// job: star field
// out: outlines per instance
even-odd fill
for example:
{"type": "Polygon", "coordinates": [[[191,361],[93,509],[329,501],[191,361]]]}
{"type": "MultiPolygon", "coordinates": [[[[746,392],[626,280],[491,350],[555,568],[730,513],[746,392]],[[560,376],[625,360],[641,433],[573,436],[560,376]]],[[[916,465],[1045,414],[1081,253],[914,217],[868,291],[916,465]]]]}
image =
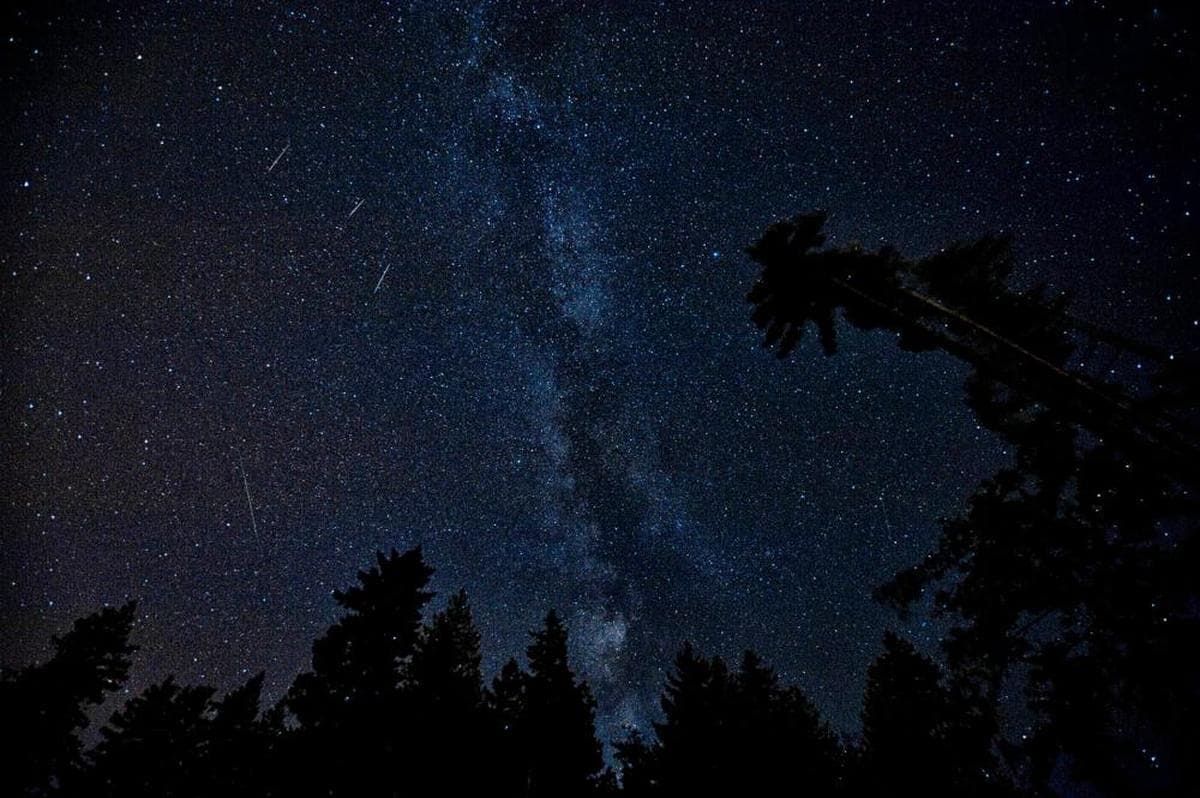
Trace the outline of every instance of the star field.
{"type": "Polygon", "coordinates": [[[870,589],[932,548],[938,526],[1008,455],[961,403],[962,366],[942,355],[902,355],[886,337],[844,330],[842,352],[826,360],[811,339],[783,364],[762,350],[743,298],[756,272],[741,251],[770,221],[808,208],[830,208],[833,243],[894,244],[910,256],[995,229],[1015,232],[1022,281],[1073,292],[1077,315],[1189,355],[1198,343],[1194,256],[1197,161],[1192,34],[1174,3],[881,3],[390,3],[344,6],[153,3],[9,12],[4,38],[0,259],[4,662],[16,666],[44,654],[49,635],[102,604],[141,599],[134,689],[168,674],[228,686],[263,667],[275,697],[307,663],[310,643],[336,616],[331,591],[348,584],[377,548],[424,546],[440,597],[465,586],[481,629],[489,676],[554,605],[571,628],[575,663],[598,691],[602,739],[654,719],[663,673],[681,640],[727,656],[750,646],[810,694],[838,729],[854,730],[864,673],[888,626],[931,644],[937,621],[900,622],[869,600],[870,589]]]}

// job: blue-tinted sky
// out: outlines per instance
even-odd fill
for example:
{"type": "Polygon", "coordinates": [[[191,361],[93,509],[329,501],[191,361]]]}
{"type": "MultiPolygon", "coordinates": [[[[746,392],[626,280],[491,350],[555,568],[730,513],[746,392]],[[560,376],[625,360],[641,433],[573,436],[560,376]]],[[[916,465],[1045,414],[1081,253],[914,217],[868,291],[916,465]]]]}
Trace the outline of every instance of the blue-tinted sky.
{"type": "Polygon", "coordinates": [[[228,688],[263,667],[275,697],[306,664],[310,642],[336,617],[331,590],[348,585],[376,549],[423,544],[441,596],[465,586],[481,627],[489,676],[553,605],[569,622],[575,663],[599,694],[602,737],[653,718],[664,672],[681,640],[730,657],[751,646],[813,697],[837,729],[854,731],[864,673],[889,625],[930,644],[937,628],[921,618],[904,625],[869,600],[870,588],[932,548],[938,526],[1007,455],[961,404],[963,367],[943,356],[902,354],[886,336],[844,331],[841,353],[827,360],[810,338],[784,363],[762,350],[743,298],[756,273],[742,250],[775,218],[826,207],[833,243],[893,244],[914,257],[986,231],[1012,230],[1022,262],[1017,279],[1074,292],[1077,314],[1188,354],[1197,348],[1194,203],[1196,199],[1195,45],[1176,4],[855,2],[781,3],[395,3],[344,5],[216,3],[70,4],[7,14],[0,133],[0,263],[5,665],[44,655],[49,635],[102,604],[142,599],[134,688],[170,673],[228,688]]]}

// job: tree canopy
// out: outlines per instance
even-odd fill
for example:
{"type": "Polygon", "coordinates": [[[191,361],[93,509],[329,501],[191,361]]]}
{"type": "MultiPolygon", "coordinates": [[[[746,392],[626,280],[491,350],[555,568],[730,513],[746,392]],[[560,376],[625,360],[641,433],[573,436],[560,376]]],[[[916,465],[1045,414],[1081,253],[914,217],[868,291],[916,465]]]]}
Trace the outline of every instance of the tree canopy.
{"type": "Polygon", "coordinates": [[[981,423],[1014,446],[1014,463],[980,485],[963,514],[945,520],[936,550],[877,590],[877,597],[903,611],[932,594],[935,609],[957,621],[943,645],[954,675],[964,687],[997,701],[1005,685],[1017,679],[1037,720],[1031,739],[1011,748],[1013,764],[1036,789],[1046,789],[1055,769],[1067,766],[1075,777],[1118,795],[1153,784],[1194,783],[1195,722],[1200,701],[1197,600],[1196,401],[1196,373],[1153,349],[1069,316],[1064,297],[1051,297],[1043,284],[1019,292],[1008,285],[1015,264],[1008,237],[987,236],[919,260],[907,260],[893,250],[823,249],[825,213],[811,213],[772,225],[748,252],[763,268],[748,296],[766,345],[783,357],[793,352],[808,321],[816,323],[826,355],[836,353],[837,314],[858,330],[889,330],[906,351],[941,350],[967,363],[966,400],[981,423]],[[1161,362],[1156,380],[1141,391],[1087,373],[1087,353],[1101,346],[1161,362]]]}

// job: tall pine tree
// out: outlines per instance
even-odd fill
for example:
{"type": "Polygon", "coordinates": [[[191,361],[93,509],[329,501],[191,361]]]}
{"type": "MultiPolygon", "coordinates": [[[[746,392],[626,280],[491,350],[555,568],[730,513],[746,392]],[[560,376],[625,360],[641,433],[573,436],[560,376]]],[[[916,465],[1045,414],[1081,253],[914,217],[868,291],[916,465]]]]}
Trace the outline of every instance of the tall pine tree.
{"type": "Polygon", "coordinates": [[[595,735],[595,702],[588,684],[577,679],[568,662],[568,632],[555,611],[551,610],[546,616],[543,629],[533,632],[533,641],[527,650],[529,674],[525,681],[524,710],[519,722],[518,735],[528,766],[528,795],[532,798],[570,797],[584,795],[591,791],[603,765],[601,746],[595,735]]]}
{"type": "Polygon", "coordinates": [[[493,770],[493,776],[498,794],[507,798],[526,795],[529,787],[529,770],[524,741],[524,719],[526,711],[526,691],[528,676],[514,658],[510,658],[493,681],[486,695],[490,719],[493,725],[497,747],[493,770]]]}
{"type": "Polygon", "coordinates": [[[422,737],[421,719],[408,710],[404,689],[407,668],[420,638],[422,610],[433,595],[425,590],[433,570],[424,563],[420,548],[403,553],[377,554],[375,567],[358,573],[358,584],[334,594],[335,601],[347,612],[313,645],[313,671],[298,676],[287,696],[286,705],[297,719],[298,729],[290,736],[288,772],[294,781],[287,788],[299,795],[391,796],[409,775],[396,766],[413,760],[417,741],[422,737]]]}
{"type": "Polygon", "coordinates": [[[412,717],[421,719],[421,735],[414,740],[417,767],[410,770],[409,788],[417,794],[479,794],[496,790],[495,771],[499,735],[485,705],[481,671],[480,636],[474,624],[466,594],[462,591],[451,597],[446,608],[436,614],[423,630],[412,657],[406,677],[404,711],[412,717]]]}

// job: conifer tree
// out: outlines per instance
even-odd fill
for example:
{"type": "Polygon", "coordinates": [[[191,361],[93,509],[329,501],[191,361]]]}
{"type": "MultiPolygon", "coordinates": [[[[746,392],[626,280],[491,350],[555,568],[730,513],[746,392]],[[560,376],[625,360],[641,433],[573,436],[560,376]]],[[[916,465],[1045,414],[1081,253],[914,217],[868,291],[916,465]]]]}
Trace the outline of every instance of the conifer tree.
{"type": "Polygon", "coordinates": [[[156,796],[203,796],[211,793],[213,773],[207,760],[213,715],[212,699],[215,689],[204,686],[180,686],[169,676],[165,681],[148,687],[118,710],[101,730],[102,739],[91,753],[92,767],[86,777],[84,794],[117,798],[152,798],[156,796]]]}
{"type": "Polygon", "coordinates": [[[620,766],[621,776],[620,784],[622,793],[630,798],[644,798],[658,794],[660,779],[657,760],[658,749],[649,743],[638,729],[629,729],[624,739],[614,742],[615,756],[620,766]]]}
{"type": "Polygon", "coordinates": [[[125,683],[136,647],[128,642],[135,617],[136,603],[131,602],[119,608],[107,608],[75,621],[69,633],[53,639],[54,655],[47,662],[0,674],[0,712],[6,730],[8,761],[0,778],[1,793],[12,795],[42,795],[63,783],[80,764],[81,743],[78,735],[88,724],[88,708],[99,704],[125,683]]]}
{"type": "Polygon", "coordinates": [[[753,651],[746,651],[733,683],[730,726],[733,731],[728,740],[729,762],[736,763],[730,770],[741,770],[741,789],[752,794],[769,794],[779,783],[795,783],[803,794],[831,795],[836,789],[841,773],[841,752],[837,740],[815,706],[802,691],[793,686],[783,687],[775,673],[753,651]]]}
{"type": "Polygon", "coordinates": [[[430,624],[423,629],[407,672],[404,709],[420,726],[420,733],[414,740],[415,755],[409,788],[419,794],[478,794],[495,789],[495,760],[498,750],[498,733],[485,707],[481,671],[480,636],[474,625],[465,591],[451,597],[446,609],[435,614],[430,624]]]}
{"type": "Polygon", "coordinates": [[[496,792],[503,796],[522,796],[527,794],[529,783],[529,771],[524,736],[524,720],[526,713],[526,689],[528,677],[514,658],[510,658],[493,681],[486,695],[490,718],[494,729],[497,749],[494,764],[494,776],[497,786],[496,792]]]}
{"type": "Polygon", "coordinates": [[[1200,783],[1200,772],[1188,751],[1199,745],[1200,691],[1195,684],[1200,661],[1186,652],[1200,650],[1196,573],[1200,571],[1196,462],[1200,460],[1195,369],[1168,362],[1158,351],[1068,315],[1064,298],[1050,296],[1042,285],[1018,292],[1007,285],[1015,264],[1008,238],[991,236],[912,262],[890,250],[822,249],[824,214],[810,214],[771,226],[748,253],[764,267],[748,298],[755,306],[753,319],[782,357],[792,352],[807,322],[816,321],[827,355],[836,351],[836,312],[859,329],[886,329],[897,335],[900,347],[916,351],[939,349],[971,365],[965,396],[980,422],[1014,446],[1015,463],[982,484],[963,515],[945,521],[936,551],[877,591],[878,598],[902,610],[932,595],[935,608],[959,621],[943,644],[957,683],[994,702],[1010,675],[1019,676],[1037,720],[1028,744],[1010,746],[1031,786],[1045,790],[1050,774],[1065,761],[1075,777],[1106,794],[1123,795],[1156,783],[1173,790],[1200,783]],[[1134,391],[1089,373],[1080,364],[1086,351],[1098,347],[1164,363],[1155,386],[1134,391]]]}
{"type": "Polygon", "coordinates": [[[781,685],[775,673],[752,652],[746,652],[737,672],[731,674],[721,657],[706,659],[686,643],[677,656],[662,699],[664,720],[654,725],[657,741],[649,746],[636,734],[617,746],[625,782],[636,794],[670,797],[703,794],[757,795],[790,792],[807,795],[833,795],[839,784],[842,757],[839,745],[813,704],[796,688],[781,685]]]}
{"type": "Polygon", "coordinates": [[[879,796],[904,796],[916,794],[938,796],[1003,794],[1006,787],[991,749],[994,725],[988,713],[946,684],[940,668],[929,658],[918,652],[912,644],[889,632],[884,637],[884,651],[870,667],[863,702],[863,735],[858,786],[859,794],[879,796]]]}
{"type": "Polygon", "coordinates": [[[394,769],[397,762],[412,761],[421,730],[404,693],[407,670],[420,636],[422,609],[433,595],[425,590],[433,570],[424,563],[419,547],[404,553],[377,554],[375,567],[358,573],[358,584],[333,595],[346,612],[313,646],[313,671],[299,675],[287,695],[286,706],[295,716],[299,726],[289,740],[284,770],[292,780],[286,790],[298,795],[391,796],[404,774],[394,769]]]}
{"type": "Polygon", "coordinates": [[[359,584],[334,593],[335,600],[347,613],[313,644],[313,672],[300,675],[289,695],[289,704],[302,724],[314,726],[334,722],[345,706],[365,706],[392,698],[399,689],[403,666],[411,655],[418,640],[422,609],[433,595],[424,590],[433,571],[423,562],[420,548],[403,553],[378,554],[376,567],[358,573],[359,584]]]}
{"type": "Polygon", "coordinates": [[[266,672],[259,672],[242,685],[231,691],[222,699],[213,703],[206,767],[210,774],[215,794],[232,796],[241,795],[267,795],[272,792],[277,774],[274,758],[274,749],[282,734],[282,729],[272,718],[260,716],[260,703],[266,672]]]}
{"type": "Polygon", "coordinates": [[[481,668],[480,637],[472,618],[469,602],[463,590],[451,597],[446,609],[435,614],[430,624],[424,629],[415,649],[408,673],[409,679],[433,706],[441,707],[440,711],[453,713],[474,712],[482,705],[483,695],[481,668]]]}
{"type": "Polygon", "coordinates": [[[726,666],[720,658],[708,659],[699,655],[689,643],[685,643],[675,660],[674,670],[668,677],[661,704],[665,720],[653,725],[659,744],[653,760],[658,770],[656,778],[666,795],[681,795],[704,789],[706,785],[717,785],[721,769],[722,727],[728,714],[731,686],[726,666]]]}
{"type": "Polygon", "coordinates": [[[525,681],[524,711],[520,720],[519,736],[528,758],[528,794],[534,798],[583,795],[589,792],[603,765],[600,742],[596,739],[594,720],[595,702],[588,684],[577,679],[568,662],[567,629],[552,609],[546,616],[543,628],[533,633],[533,641],[527,650],[529,674],[525,681]]]}

